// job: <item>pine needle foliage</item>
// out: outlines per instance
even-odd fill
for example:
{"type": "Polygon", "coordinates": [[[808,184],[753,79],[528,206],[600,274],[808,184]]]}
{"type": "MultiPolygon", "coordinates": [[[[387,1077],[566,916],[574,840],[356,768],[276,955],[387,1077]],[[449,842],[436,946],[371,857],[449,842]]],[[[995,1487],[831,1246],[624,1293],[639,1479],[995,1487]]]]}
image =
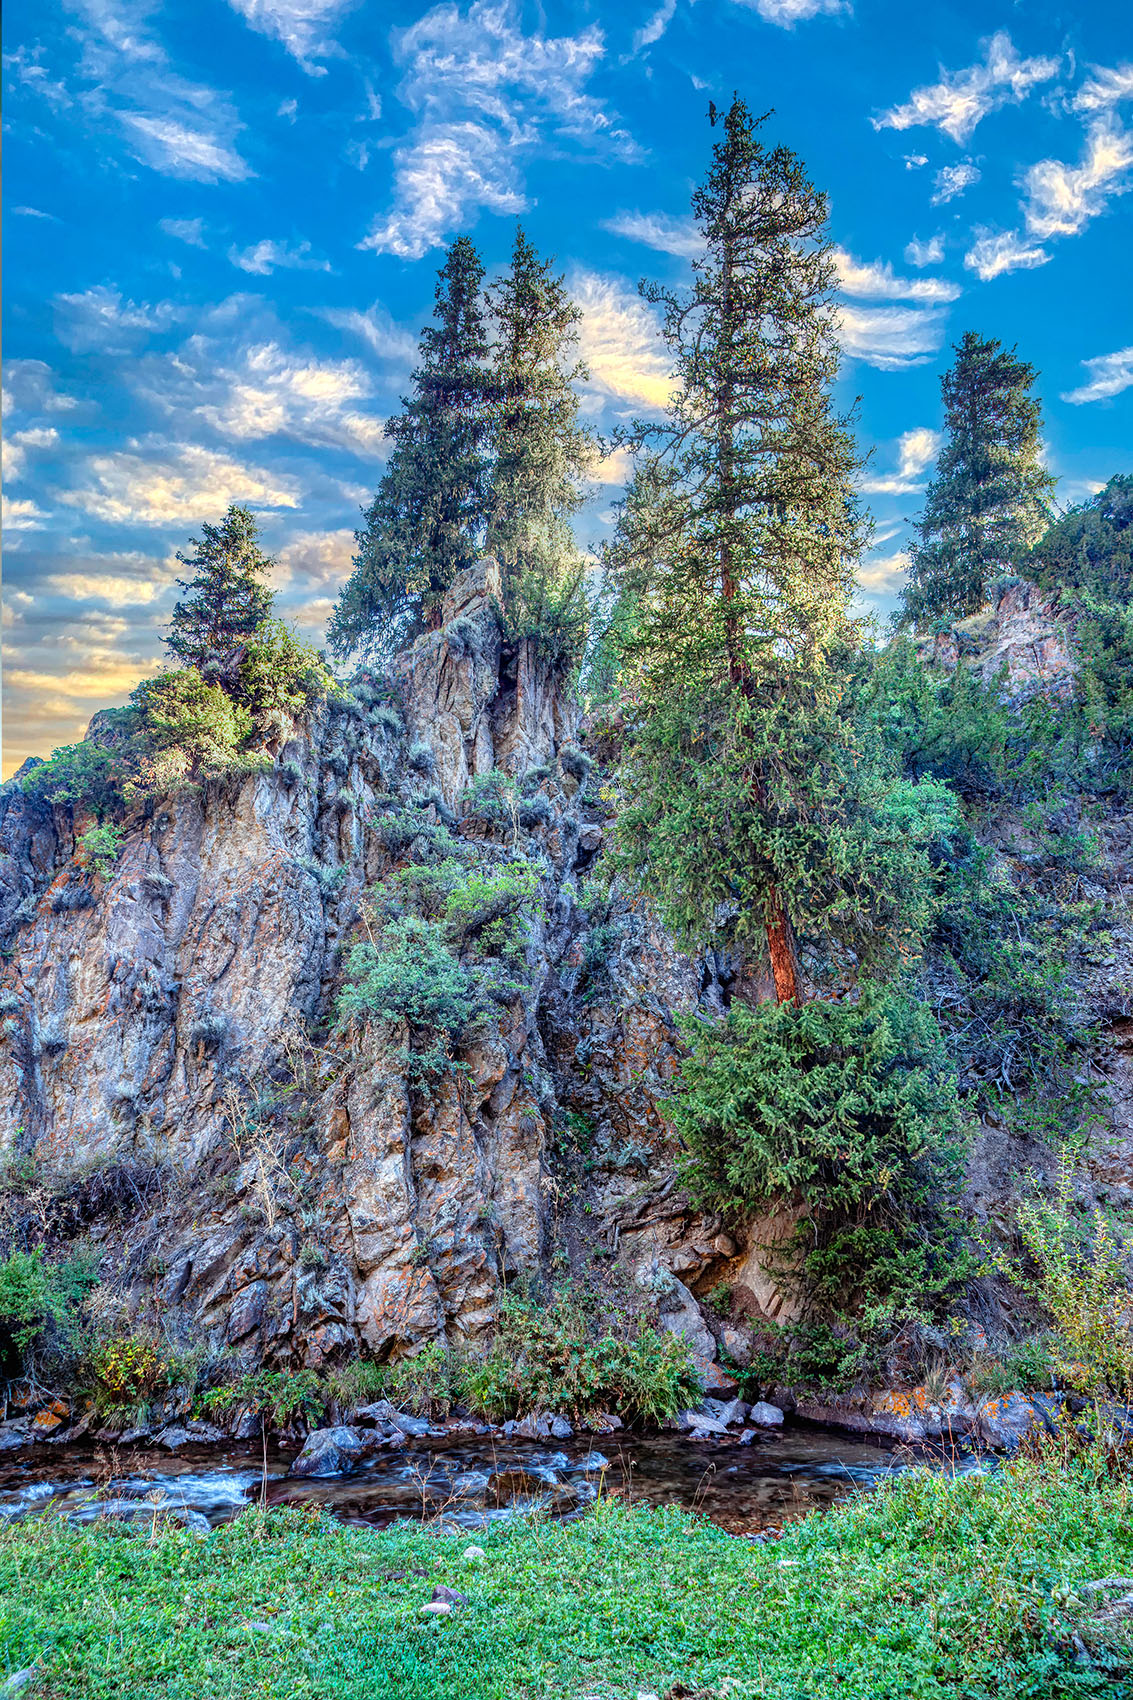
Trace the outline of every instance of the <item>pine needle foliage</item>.
{"type": "Polygon", "coordinates": [[[800,1258],[795,1272],[810,1303],[835,1313],[893,1319],[914,1309],[929,1314],[954,1287],[962,1268],[958,1225],[946,1205],[961,1183],[963,1143],[953,1077],[932,1014],[903,991],[866,982],[855,1002],[810,1001],[803,1009],[767,1002],[753,1009],[734,1003],[725,1024],[697,1022],[687,1029],[692,1048],[670,1113],[688,1153],[686,1174],[696,1197],[735,1217],[749,1215],[754,1201],[795,1206],[801,1213],[794,1243],[800,1258]]]}
{"type": "Polygon", "coordinates": [[[344,587],[327,631],[331,652],[341,658],[357,650],[374,657],[394,654],[422,631],[439,626],[444,593],[458,574],[474,562],[487,516],[488,445],[490,430],[488,347],[482,296],[483,265],[470,239],[461,236],[451,247],[437,277],[435,323],[422,330],[419,344],[421,360],[401,412],[386,423],[393,446],[386,473],[356,535],[355,569],[344,587]]]}
{"type": "Polygon", "coordinates": [[[664,421],[639,424],[626,439],[637,454],[637,470],[606,565],[616,589],[612,634],[630,726],[625,788],[632,801],[620,827],[624,857],[684,934],[718,932],[726,912],[754,979],[771,975],[775,997],[798,1002],[803,995],[794,934],[797,923],[816,924],[825,905],[844,915],[862,891],[860,847],[829,831],[818,796],[832,773],[822,747],[833,736],[832,762],[851,783],[859,761],[849,728],[840,724],[832,656],[852,639],[848,611],[855,557],[867,532],[852,491],[859,460],[845,420],[835,414],[830,392],[840,361],[831,308],[836,273],[827,231],[827,203],[793,153],[760,142],[759,124],[737,96],[725,117],[706,183],[693,195],[693,213],[704,242],[691,289],[680,293],[643,285],[647,298],[665,307],[665,335],[674,363],[674,392],[664,421]]]}
{"type": "Polygon", "coordinates": [[[249,509],[233,503],[219,526],[203,524],[201,539],[192,539],[193,555],[178,552],[177,559],[194,573],[191,578],[176,581],[186,595],[175,607],[165,644],[176,661],[230,690],[236,683],[248,645],[263,633],[271,618],[273,596],[264,581],[273,564],[259,546],[259,528],[249,509]]]}
{"type": "Polygon", "coordinates": [[[579,403],[575,385],[587,377],[586,366],[577,357],[578,325],[581,315],[550,260],[543,260],[518,227],[509,268],[486,292],[494,326],[491,366],[493,460],[485,548],[500,561],[506,589],[530,566],[568,560],[576,555],[568,521],[581,505],[581,482],[594,460],[594,437],[578,424],[579,403]]]}
{"type": "Polygon", "coordinates": [[[1032,390],[1037,370],[996,340],[968,331],[955,348],[955,363],[941,379],[946,438],[909,553],[909,577],[903,596],[903,621],[916,627],[970,616],[984,605],[992,578],[1016,570],[1047,527],[1053,479],[1040,464],[1041,407],[1032,390]]]}

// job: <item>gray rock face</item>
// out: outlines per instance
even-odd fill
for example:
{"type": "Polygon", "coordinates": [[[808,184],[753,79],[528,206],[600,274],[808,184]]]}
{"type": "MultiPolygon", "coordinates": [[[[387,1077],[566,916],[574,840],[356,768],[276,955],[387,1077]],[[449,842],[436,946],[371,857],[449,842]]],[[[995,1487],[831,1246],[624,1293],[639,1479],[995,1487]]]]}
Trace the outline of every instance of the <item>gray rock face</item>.
{"type": "Polygon", "coordinates": [[[678,1056],[671,1012],[695,1003],[702,978],[645,908],[615,887],[603,909],[582,888],[610,821],[575,752],[580,711],[531,643],[507,644],[495,610],[499,570],[485,560],[451,589],[442,625],[394,663],[394,693],[363,674],[348,699],[332,702],[264,747],[264,769],[233,785],[173,795],[127,822],[119,861],[107,881],[77,870],[72,852],[88,820],[32,803],[15,787],[0,789],[0,926],[7,922],[13,955],[0,973],[0,1151],[19,1147],[59,1174],[97,1173],[113,1208],[91,1217],[115,1284],[143,1320],[172,1319],[244,1363],[321,1367],[361,1350],[382,1358],[410,1355],[431,1339],[476,1343],[492,1328],[504,1283],[545,1268],[560,1221],[549,1129],[568,1107],[592,1143],[584,1230],[633,1267],[649,1262],[661,1323],[687,1339],[709,1385],[717,1345],[694,1295],[756,1256],[673,1190],[671,1152],[659,1108],[678,1056]],[[362,933],[363,899],[444,830],[476,844],[483,871],[518,853],[539,878],[523,971],[457,1046],[458,1070],[423,1083],[408,1067],[406,1030],[332,1025],[346,950],[362,933]],[[466,795],[469,785],[496,769],[518,782],[517,805],[501,819],[481,819],[466,795]],[[145,1242],[165,1270],[154,1280],[132,1248],[145,1242]]]}

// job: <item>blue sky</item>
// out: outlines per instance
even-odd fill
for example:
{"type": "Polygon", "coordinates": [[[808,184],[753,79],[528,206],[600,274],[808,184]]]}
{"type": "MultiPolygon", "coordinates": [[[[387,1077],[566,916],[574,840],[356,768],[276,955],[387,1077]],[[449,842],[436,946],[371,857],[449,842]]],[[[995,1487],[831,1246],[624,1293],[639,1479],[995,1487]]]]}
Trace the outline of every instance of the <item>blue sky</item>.
{"type": "MultiPolygon", "coordinates": [[[[798,150],[829,197],[842,274],[843,400],[860,397],[859,436],[874,451],[864,485],[878,528],[860,577],[865,601],[886,612],[900,583],[902,546],[931,468],[940,419],[938,381],[952,342],[969,327],[1004,339],[1040,368],[1048,460],[1067,503],[1133,465],[1133,240],[1133,14],[1125,0],[908,5],[905,0],[645,0],[613,4],[466,0],[432,6],[358,0],[8,0],[4,36],[7,140],[5,355],[5,769],[79,735],[94,710],[118,701],[161,660],[160,632],[175,598],[176,549],[235,499],[260,513],[286,615],[319,637],[349,561],[353,529],[383,467],[382,423],[405,385],[445,242],[471,232],[490,270],[504,263],[518,215],[541,250],[556,254],[584,310],[585,414],[599,428],[647,411],[666,394],[666,359],[635,283],[644,274],[678,282],[686,270],[688,197],[708,158],[707,104],[739,90],[755,110],[775,108],[765,134],[798,150]]],[[[594,487],[579,530],[584,545],[605,535],[624,469],[615,457],[594,487]]]]}

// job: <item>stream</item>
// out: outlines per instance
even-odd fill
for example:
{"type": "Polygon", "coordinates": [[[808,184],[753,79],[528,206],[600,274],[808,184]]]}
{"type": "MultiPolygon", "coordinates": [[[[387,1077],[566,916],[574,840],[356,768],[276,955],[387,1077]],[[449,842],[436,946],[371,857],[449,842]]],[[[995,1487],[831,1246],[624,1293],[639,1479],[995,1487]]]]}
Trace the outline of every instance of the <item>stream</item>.
{"type": "Polygon", "coordinates": [[[983,1468],[976,1458],[934,1455],[927,1449],[889,1448],[809,1425],[788,1423],[783,1429],[760,1431],[752,1442],[694,1440],[681,1433],[579,1437],[560,1445],[496,1437],[438,1444],[418,1441],[409,1449],[379,1455],[348,1474],[322,1479],[291,1479],[286,1473],[292,1454],[268,1450],[266,1464],[257,1446],[185,1447],[176,1453],[105,1446],[54,1452],[48,1446],[0,1463],[0,1518],[8,1520],[51,1512],[84,1523],[105,1515],[133,1522],[164,1514],[202,1533],[235,1516],[249,1503],[297,1507],[320,1506],[344,1523],[382,1529],[398,1518],[426,1519],[446,1529],[474,1532],[515,1515],[578,1516],[601,1494],[655,1506],[673,1504],[699,1512],[733,1535],[769,1533],[915,1462],[953,1469],[983,1468]]]}

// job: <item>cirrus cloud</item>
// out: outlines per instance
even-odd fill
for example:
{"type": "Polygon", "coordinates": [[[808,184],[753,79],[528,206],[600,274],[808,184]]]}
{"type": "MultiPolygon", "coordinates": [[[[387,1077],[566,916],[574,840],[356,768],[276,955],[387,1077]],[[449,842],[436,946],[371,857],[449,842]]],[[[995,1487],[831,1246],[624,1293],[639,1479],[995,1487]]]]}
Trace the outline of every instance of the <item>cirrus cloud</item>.
{"type": "Polygon", "coordinates": [[[1062,396],[1063,401],[1076,405],[1110,398],[1133,386],[1133,346],[1081,362],[1090,376],[1085,383],[1062,396]]]}
{"type": "Polygon", "coordinates": [[[934,126],[958,144],[965,144],[985,116],[1003,105],[1021,102],[1033,88],[1056,77],[1062,61],[1057,57],[1020,58],[1007,31],[997,31],[984,45],[984,61],[952,73],[942,70],[940,82],[915,89],[908,100],[872,120],[875,129],[890,128],[900,131],[919,126],[934,126]]]}

